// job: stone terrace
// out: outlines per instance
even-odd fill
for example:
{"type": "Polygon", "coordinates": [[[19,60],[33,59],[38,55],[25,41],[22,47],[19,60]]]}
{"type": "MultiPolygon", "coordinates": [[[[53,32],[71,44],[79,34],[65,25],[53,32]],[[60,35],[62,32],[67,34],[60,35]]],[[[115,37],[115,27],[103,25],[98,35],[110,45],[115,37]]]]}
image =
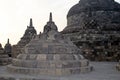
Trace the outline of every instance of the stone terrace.
{"type": "Polygon", "coordinates": [[[116,70],[115,66],[116,66],[117,63],[115,62],[91,62],[91,66],[92,65],[94,66],[94,70],[92,72],[88,73],[75,75],[61,76],[56,76],[58,77],[52,76],[43,76],[45,75],[37,76],[23,75],[19,74],[10,74],[6,72],[6,67],[2,66],[1,68],[0,66],[0,78],[1,76],[0,80],[120,80],[120,72],[116,70]]]}

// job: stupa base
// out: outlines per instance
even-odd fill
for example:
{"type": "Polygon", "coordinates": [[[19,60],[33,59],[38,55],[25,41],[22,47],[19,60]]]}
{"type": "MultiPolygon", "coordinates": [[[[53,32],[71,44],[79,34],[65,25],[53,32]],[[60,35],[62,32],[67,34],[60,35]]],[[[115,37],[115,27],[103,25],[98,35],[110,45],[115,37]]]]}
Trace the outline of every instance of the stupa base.
{"type": "Polygon", "coordinates": [[[7,69],[8,69],[9,72],[14,73],[24,74],[35,75],[48,75],[57,76],[68,75],[77,74],[90,72],[92,69],[92,67],[87,66],[87,67],[73,68],[61,68],[57,69],[59,68],[53,69],[47,69],[33,68],[28,68],[18,67],[10,65],[9,65],[7,69]]]}
{"type": "Polygon", "coordinates": [[[118,63],[114,62],[91,62],[91,65],[94,65],[94,68],[95,70],[91,72],[87,73],[76,74],[68,75],[57,76],[41,75],[36,75],[32,74],[32,75],[27,74],[23,74],[11,73],[7,72],[6,67],[7,66],[4,66],[0,67],[0,80],[119,80],[120,78],[120,72],[116,70],[114,65],[118,63]]]}

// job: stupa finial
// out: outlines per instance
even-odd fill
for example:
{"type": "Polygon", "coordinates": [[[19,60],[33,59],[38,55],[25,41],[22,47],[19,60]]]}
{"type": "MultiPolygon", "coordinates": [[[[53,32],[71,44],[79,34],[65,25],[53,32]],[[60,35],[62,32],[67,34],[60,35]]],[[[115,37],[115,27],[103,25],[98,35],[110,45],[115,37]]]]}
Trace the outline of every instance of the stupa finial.
{"type": "Polygon", "coordinates": [[[9,39],[8,37],[7,44],[9,44],[9,39]]]}
{"type": "Polygon", "coordinates": [[[29,24],[30,27],[33,26],[32,18],[30,18],[30,26],[29,24]]]}
{"type": "Polygon", "coordinates": [[[50,12],[49,21],[52,22],[52,12],[50,12]]]}

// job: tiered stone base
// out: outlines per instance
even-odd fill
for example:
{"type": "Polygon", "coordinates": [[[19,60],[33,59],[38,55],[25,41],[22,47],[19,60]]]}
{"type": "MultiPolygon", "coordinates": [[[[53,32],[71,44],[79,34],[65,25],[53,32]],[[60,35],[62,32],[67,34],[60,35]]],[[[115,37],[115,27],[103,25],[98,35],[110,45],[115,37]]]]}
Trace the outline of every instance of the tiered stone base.
{"type": "Polygon", "coordinates": [[[16,73],[24,74],[35,75],[59,75],[57,76],[61,75],[65,75],[76,74],[90,72],[92,68],[92,67],[89,66],[89,64],[88,60],[84,59],[84,58],[82,59],[81,55],[77,54],[20,54],[17,59],[13,59],[13,64],[8,66],[7,68],[9,72],[16,73]]]}
{"type": "Polygon", "coordinates": [[[11,63],[11,58],[8,57],[8,55],[0,55],[0,65],[5,66],[3,65],[7,65],[11,63]]]}

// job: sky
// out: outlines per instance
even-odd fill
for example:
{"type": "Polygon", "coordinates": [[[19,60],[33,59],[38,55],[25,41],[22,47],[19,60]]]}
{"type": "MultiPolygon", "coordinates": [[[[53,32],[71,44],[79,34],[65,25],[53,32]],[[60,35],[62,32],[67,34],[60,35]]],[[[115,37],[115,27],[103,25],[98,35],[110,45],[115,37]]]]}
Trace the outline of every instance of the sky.
{"type": "MultiPolygon", "coordinates": [[[[17,43],[23,35],[27,27],[28,24],[29,26],[29,21],[31,17],[33,20],[33,24],[38,33],[43,31],[43,28],[46,23],[49,19],[49,13],[52,12],[53,14],[53,19],[56,24],[58,27],[59,31],[63,30],[66,26],[67,21],[66,16],[70,8],[74,5],[80,1],[78,0],[0,0],[0,42],[3,46],[6,44],[8,37],[10,40],[10,42],[12,45],[17,44],[17,43]]],[[[118,2],[120,2],[120,0],[115,0],[118,2]]]]}

